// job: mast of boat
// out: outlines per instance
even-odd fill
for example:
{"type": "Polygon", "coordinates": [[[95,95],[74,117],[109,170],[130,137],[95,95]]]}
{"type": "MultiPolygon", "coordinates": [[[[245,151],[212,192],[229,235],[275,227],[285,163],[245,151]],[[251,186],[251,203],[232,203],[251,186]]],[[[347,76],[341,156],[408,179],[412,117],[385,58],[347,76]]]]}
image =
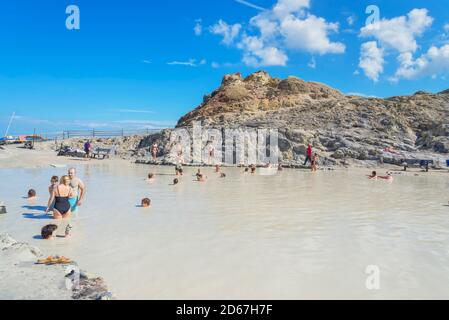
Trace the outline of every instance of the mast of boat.
{"type": "Polygon", "coordinates": [[[6,138],[7,136],[12,123],[14,116],[15,118],[15,113],[14,111],[9,121],[9,123],[6,130],[5,135],[6,138]]]}

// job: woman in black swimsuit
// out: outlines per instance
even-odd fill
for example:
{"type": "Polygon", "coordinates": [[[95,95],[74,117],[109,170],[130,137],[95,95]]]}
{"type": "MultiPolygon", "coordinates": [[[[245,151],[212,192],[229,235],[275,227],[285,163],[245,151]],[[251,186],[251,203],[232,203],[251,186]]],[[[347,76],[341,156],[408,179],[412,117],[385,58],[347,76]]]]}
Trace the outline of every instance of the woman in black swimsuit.
{"type": "Polygon", "coordinates": [[[54,219],[58,219],[69,218],[71,215],[71,206],[69,202],[69,198],[72,197],[72,190],[70,186],[70,178],[67,176],[63,176],[61,179],[60,184],[54,189],[51,197],[48,204],[47,213],[50,211],[50,207],[54,200],[53,215],[54,219]]]}

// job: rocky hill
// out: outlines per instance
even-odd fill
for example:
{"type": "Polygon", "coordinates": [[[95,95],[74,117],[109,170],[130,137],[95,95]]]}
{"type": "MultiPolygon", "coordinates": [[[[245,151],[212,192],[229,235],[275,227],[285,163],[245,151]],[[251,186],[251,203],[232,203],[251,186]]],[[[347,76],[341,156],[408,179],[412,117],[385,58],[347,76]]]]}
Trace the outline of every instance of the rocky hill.
{"type": "Polygon", "coordinates": [[[304,154],[306,144],[311,143],[322,156],[333,162],[343,159],[374,160],[384,156],[383,149],[387,147],[394,149],[407,157],[417,153],[425,153],[427,157],[436,156],[449,153],[449,90],[435,94],[424,92],[418,92],[413,95],[392,97],[386,99],[344,95],[337,90],[318,82],[308,82],[295,77],[284,79],[274,78],[264,71],[259,71],[244,78],[238,73],[225,76],[220,87],[209,95],[205,96],[202,104],[179,120],[177,127],[188,127],[194,121],[201,121],[204,126],[221,128],[232,127],[269,127],[279,129],[281,139],[279,144],[284,160],[288,162],[304,154]]]}

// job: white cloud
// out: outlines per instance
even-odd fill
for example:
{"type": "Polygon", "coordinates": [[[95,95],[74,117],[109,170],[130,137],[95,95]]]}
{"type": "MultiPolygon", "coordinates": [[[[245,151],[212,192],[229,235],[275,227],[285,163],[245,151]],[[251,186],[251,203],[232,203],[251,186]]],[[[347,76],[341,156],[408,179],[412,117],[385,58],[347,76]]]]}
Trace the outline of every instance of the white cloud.
{"type": "Polygon", "coordinates": [[[234,67],[238,65],[238,64],[227,62],[223,63],[213,62],[211,63],[211,67],[217,69],[223,67],[234,67]]]}
{"type": "Polygon", "coordinates": [[[393,77],[390,79],[393,81],[397,81],[401,78],[410,79],[414,79],[425,76],[429,76],[435,78],[439,75],[443,75],[449,72],[449,43],[439,48],[435,46],[433,46],[425,53],[415,60],[411,53],[404,53],[399,56],[398,59],[400,66],[393,77]]]}
{"type": "Polygon", "coordinates": [[[317,68],[316,67],[316,62],[314,57],[312,57],[312,58],[308,64],[308,68],[309,67],[313,69],[317,68]]]}
{"type": "Polygon", "coordinates": [[[204,59],[203,59],[199,62],[197,64],[196,59],[190,59],[187,61],[175,61],[167,62],[167,65],[176,65],[194,67],[198,67],[198,66],[206,64],[208,62],[204,59]]]}
{"type": "Polygon", "coordinates": [[[428,15],[428,9],[414,9],[405,16],[401,16],[390,19],[383,19],[373,24],[363,27],[360,34],[363,37],[373,37],[378,40],[381,45],[385,47],[394,49],[400,52],[415,52],[419,48],[415,38],[422,35],[431,25],[434,19],[428,15]]]}
{"type": "Polygon", "coordinates": [[[349,26],[351,26],[355,23],[356,17],[351,15],[352,16],[349,16],[346,20],[346,21],[349,26]]]}
{"type": "Polygon", "coordinates": [[[195,22],[195,25],[193,29],[196,36],[200,36],[202,33],[203,28],[202,27],[202,21],[201,19],[197,19],[195,22]]]}
{"type": "Polygon", "coordinates": [[[301,10],[304,9],[309,8],[310,4],[310,0],[278,0],[278,1],[273,8],[273,13],[278,17],[283,18],[291,14],[297,13],[301,13],[301,10]]]}
{"type": "Polygon", "coordinates": [[[266,46],[264,42],[261,38],[254,36],[247,36],[245,35],[241,41],[238,46],[244,50],[244,54],[243,61],[247,65],[255,67],[261,66],[285,66],[288,60],[287,55],[282,51],[275,47],[271,46],[266,46]]]}
{"type": "MultiPolygon", "coordinates": [[[[360,30],[360,36],[364,38],[371,37],[375,40],[363,44],[361,49],[360,66],[364,71],[366,76],[374,81],[378,81],[379,75],[383,73],[383,66],[385,62],[385,57],[392,54],[396,54],[400,66],[393,77],[389,77],[391,81],[397,81],[401,78],[412,78],[417,76],[417,74],[426,74],[432,76],[434,75],[429,73],[429,67],[437,62],[429,62],[432,61],[438,61],[437,57],[431,58],[428,53],[415,60],[413,58],[414,54],[420,47],[417,39],[423,35],[431,26],[434,20],[429,14],[428,9],[413,9],[408,14],[390,19],[384,19],[364,27],[360,30]]],[[[438,50],[435,46],[432,51],[438,50]]],[[[436,64],[441,65],[441,61],[436,64]]]]}
{"type": "Polygon", "coordinates": [[[229,25],[224,21],[220,19],[217,24],[214,25],[210,27],[210,32],[217,35],[221,35],[224,37],[223,38],[222,42],[227,45],[231,45],[236,37],[237,37],[239,33],[242,26],[239,24],[229,25]]]}
{"type": "Polygon", "coordinates": [[[142,63],[146,64],[150,64],[153,63],[149,60],[142,60],[142,63]]]}
{"type": "Polygon", "coordinates": [[[338,24],[334,23],[327,23],[324,19],[310,14],[306,19],[300,19],[294,16],[290,16],[284,19],[281,24],[281,32],[284,36],[286,45],[290,48],[302,50],[308,52],[322,54],[320,55],[331,53],[345,53],[345,44],[338,42],[331,42],[328,36],[329,32],[338,32],[338,24]]]}
{"type": "Polygon", "coordinates": [[[379,80],[379,75],[383,72],[384,58],[384,50],[378,47],[376,41],[370,41],[362,44],[361,49],[361,54],[359,62],[359,66],[364,72],[367,77],[372,80],[376,82],[379,80]]]}
{"type": "Polygon", "coordinates": [[[339,28],[338,23],[329,23],[323,18],[308,13],[310,5],[310,0],[278,0],[270,10],[266,10],[251,18],[244,31],[240,33],[243,24],[230,25],[221,20],[215,25],[210,27],[211,33],[223,35],[223,44],[229,45],[233,44],[243,51],[243,63],[252,66],[286,66],[288,59],[287,51],[301,51],[320,55],[345,53],[345,45],[340,42],[333,42],[330,38],[330,33],[337,33],[339,28]]]}
{"type": "Polygon", "coordinates": [[[445,32],[449,32],[449,23],[446,23],[444,26],[444,28],[445,32]]]}

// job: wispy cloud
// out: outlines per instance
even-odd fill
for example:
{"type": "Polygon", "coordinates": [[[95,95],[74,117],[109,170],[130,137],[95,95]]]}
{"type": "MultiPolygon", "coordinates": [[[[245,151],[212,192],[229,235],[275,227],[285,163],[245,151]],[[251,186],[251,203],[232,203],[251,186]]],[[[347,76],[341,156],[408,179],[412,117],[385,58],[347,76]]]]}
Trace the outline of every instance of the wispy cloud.
{"type": "Polygon", "coordinates": [[[149,60],[145,59],[141,61],[143,62],[142,63],[146,64],[150,64],[153,63],[149,60]]]}
{"type": "Polygon", "coordinates": [[[176,65],[194,67],[198,67],[198,66],[206,64],[208,62],[204,59],[203,59],[197,63],[196,59],[190,59],[187,61],[175,61],[167,62],[168,65],[176,65]]]}
{"type": "Polygon", "coordinates": [[[378,97],[373,95],[369,95],[357,92],[349,92],[345,95],[352,96],[356,96],[366,98],[378,98],[378,97]]]}
{"type": "Polygon", "coordinates": [[[224,62],[225,63],[212,62],[211,65],[212,68],[217,69],[223,67],[235,67],[239,65],[238,63],[224,62]]]}
{"type": "Polygon", "coordinates": [[[250,7],[257,10],[264,11],[268,11],[267,9],[252,3],[244,0],[235,0],[235,2],[239,3],[246,6],[250,7]]]}
{"type": "Polygon", "coordinates": [[[194,33],[196,36],[200,36],[202,33],[203,28],[202,27],[202,19],[198,19],[196,20],[195,20],[194,33]]]}
{"type": "Polygon", "coordinates": [[[313,56],[308,64],[308,67],[314,69],[316,68],[316,61],[314,57],[313,56]]]}
{"type": "Polygon", "coordinates": [[[115,109],[112,111],[122,113],[141,113],[150,114],[154,113],[154,112],[150,110],[134,109],[115,109]]]}
{"type": "Polygon", "coordinates": [[[173,127],[176,125],[177,121],[169,120],[121,120],[117,121],[114,121],[114,123],[124,126],[130,127],[128,126],[135,127],[140,129],[155,128],[168,128],[173,127]]]}

